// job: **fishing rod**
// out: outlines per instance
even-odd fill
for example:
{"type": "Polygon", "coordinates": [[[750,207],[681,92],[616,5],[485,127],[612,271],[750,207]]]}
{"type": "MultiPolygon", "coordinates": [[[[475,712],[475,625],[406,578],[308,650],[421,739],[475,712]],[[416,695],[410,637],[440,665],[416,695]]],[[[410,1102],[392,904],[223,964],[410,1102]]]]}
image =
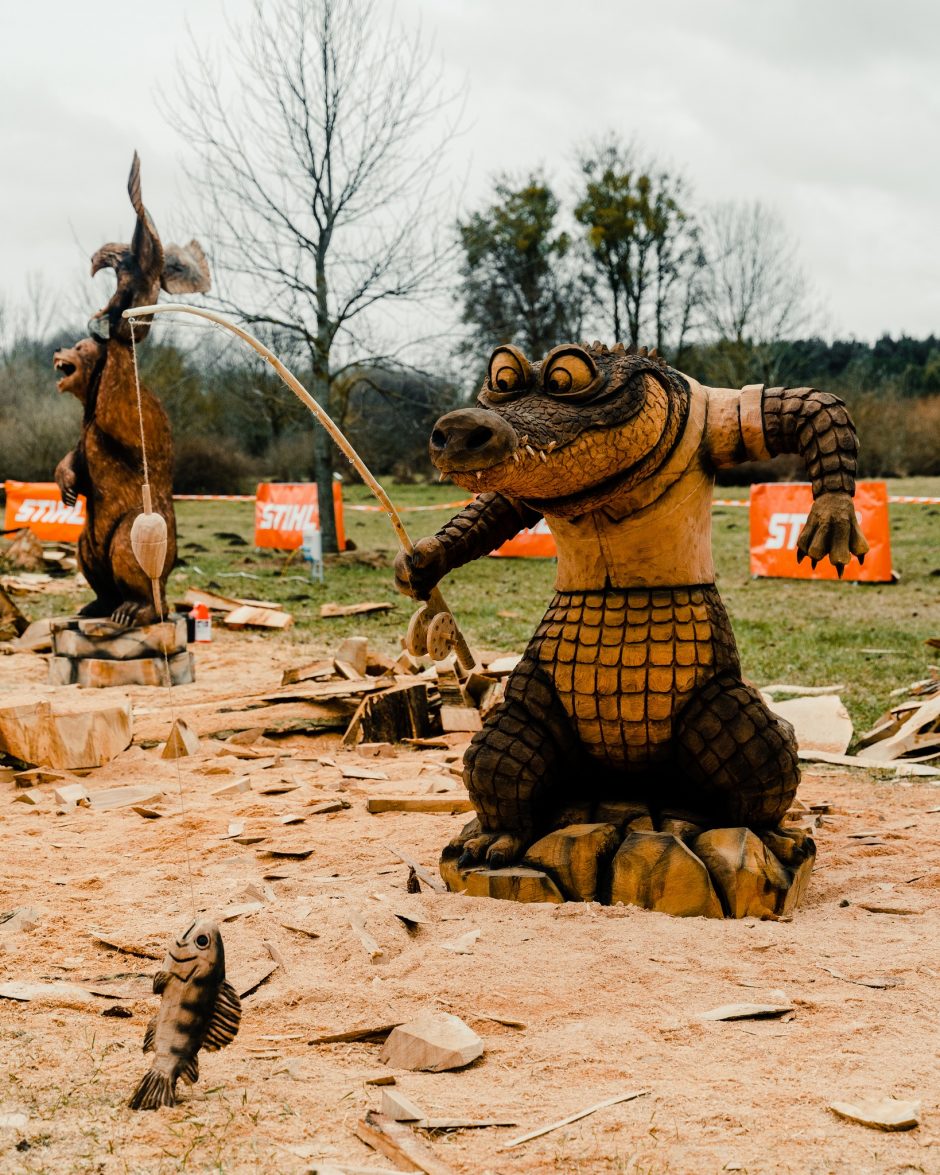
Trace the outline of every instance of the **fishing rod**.
{"type": "MultiPolygon", "coordinates": [[[[413,553],[414,547],[400,516],[388,495],[341,430],[324,409],[272,351],[242,327],[212,310],[187,304],[165,303],[129,308],[122,313],[132,324],[143,317],[164,313],[187,313],[205,319],[233,333],[258,353],[273,369],[278,376],[318,420],[376,498],[392,525],[401,548],[409,555],[413,553]]],[[[418,656],[429,653],[435,661],[444,660],[452,650],[461,669],[467,674],[477,670],[476,660],[438,588],[435,587],[424,604],[413,615],[408,627],[406,642],[409,651],[418,656]]]]}

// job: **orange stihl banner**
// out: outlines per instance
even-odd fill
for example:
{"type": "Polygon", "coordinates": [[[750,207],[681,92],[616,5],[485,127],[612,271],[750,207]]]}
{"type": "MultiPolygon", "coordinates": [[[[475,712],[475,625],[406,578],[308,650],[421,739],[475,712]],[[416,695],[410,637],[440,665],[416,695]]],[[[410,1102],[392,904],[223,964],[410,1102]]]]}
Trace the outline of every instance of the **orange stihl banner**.
{"type": "MultiPolygon", "coordinates": [[[[769,483],[753,485],[750,491],[750,571],[753,576],[827,580],[838,579],[837,573],[827,557],[813,570],[808,559],[796,563],[796,541],[812,506],[811,486],[807,483],[769,483]]],[[[854,556],[842,576],[847,581],[890,582],[892,578],[887,486],[884,482],[864,481],[858,482],[854,502],[862,530],[871,547],[862,566],[854,556]]]]}
{"type": "MultiPolygon", "coordinates": [[[[261,483],[257,488],[255,511],[255,546],[291,550],[301,547],[303,528],[311,523],[319,525],[317,486],[313,483],[261,483]]],[[[333,492],[338,543],[341,550],[345,548],[342,490],[340,483],[334,481],[333,492]]]]}
{"type": "Polygon", "coordinates": [[[40,540],[56,542],[76,542],[85,522],[85,498],[79,497],[74,506],[65,506],[56,483],[37,483],[6,480],[4,486],[6,499],[4,523],[5,531],[28,527],[40,540]]]}
{"type": "Polygon", "coordinates": [[[555,558],[556,554],[556,543],[544,519],[538,522],[534,527],[521,530],[518,534],[490,554],[495,556],[505,557],[555,558]]]}

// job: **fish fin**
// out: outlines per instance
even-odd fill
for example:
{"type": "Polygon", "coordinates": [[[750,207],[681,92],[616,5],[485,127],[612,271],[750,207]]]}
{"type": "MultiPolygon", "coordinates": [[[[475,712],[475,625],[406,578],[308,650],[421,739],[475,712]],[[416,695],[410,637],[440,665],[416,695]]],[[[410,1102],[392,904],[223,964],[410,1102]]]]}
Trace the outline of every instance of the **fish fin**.
{"type": "Polygon", "coordinates": [[[199,1069],[198,1056],[194,1055],[180,1068],[178,1076],[190,1084],[195,1084],[199,1079],[199,1069]]]}
{"type": "Polygon", "coordinates": [[[143,1052],[146,1053],[155,1049],[155,1039],[157,1020],[156,1014],[149,1021],[145,1031],[143,1047],[143,1052]]]}
{"type": "Polygon", "coordinates": [[[229,982],[223,981],[217,993],[215,1004],[202,1045],[205,1050],[214,1051],[227,1046],[235,1037],[239,1028],[241,1016],[241,1004],[239,996],[229,982]]]}
{"type": "Polygon", "coordinates": [[[169,972],[165,970],[160,970],[154,976],[152,989],[154,994],[160,995],[164,990],[168,982],[171,977],[169,972]]]}
{"type": "Polygon", "coordinates": [[[143,1076],[128,1104],[132,1110],[150,1110],[157,1109],[163,1106],[174,1106],[178,1103],[175,1094],[175,1080],[170,1078],[166,1074],[155,1069],[151,1069],[143,1076]]]}

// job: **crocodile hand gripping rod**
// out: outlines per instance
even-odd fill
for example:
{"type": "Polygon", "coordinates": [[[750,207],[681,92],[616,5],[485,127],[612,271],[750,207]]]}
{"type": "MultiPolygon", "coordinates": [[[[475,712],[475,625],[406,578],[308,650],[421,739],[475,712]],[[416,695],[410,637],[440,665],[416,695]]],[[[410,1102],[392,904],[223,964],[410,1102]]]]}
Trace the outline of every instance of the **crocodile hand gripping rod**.
{"type": "MultiPolygon", "coordinates": [[[[265,359],[279,377],[313,414],[360,475],[390,520],[400,545],[406,553],[412,554],[414,547],[399,514],[385,491],[337,425],[300,382],[266,346],[241,327],[212,310],[186,304],[165,303],[157,305],[132,307],[123,312],[123,317],[132,320],[163,313],[185,313],[209,320],[239,337],[265,359]]],[[[436,587],[414,615],[408,627],[407,643],[410,651],[418,656],[427,652],[436,660],[443,660],[452,649],[461,669],[468,674],[477,669],[476,660],[439,591],[436,587]]]]}

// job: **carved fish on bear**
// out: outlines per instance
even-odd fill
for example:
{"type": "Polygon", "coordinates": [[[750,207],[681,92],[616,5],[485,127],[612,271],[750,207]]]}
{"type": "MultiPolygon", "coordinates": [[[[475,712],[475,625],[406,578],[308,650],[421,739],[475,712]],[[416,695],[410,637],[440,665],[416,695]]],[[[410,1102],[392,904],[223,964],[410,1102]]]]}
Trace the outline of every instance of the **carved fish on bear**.
{"type": "Polygon", "coordinates": [[[137,1110],[177,1105],[176,1084],[180,1078],[193,1085],[199,1078],[198,1054],[200,1050],[215,1051],[231,1043],[238,1031],[241,1015],[241,1004],[238,994],[225,977],[225,956],[220,931],[214,922],[202,918],[193,923],[175,942],[166,955],[162,968],[153,979],[153,991],[162,997],[160,1009],[147,1026],[142,1051],[155,1053],[153,1064],[138,1085],[128,1105],[137,1110]]]}

